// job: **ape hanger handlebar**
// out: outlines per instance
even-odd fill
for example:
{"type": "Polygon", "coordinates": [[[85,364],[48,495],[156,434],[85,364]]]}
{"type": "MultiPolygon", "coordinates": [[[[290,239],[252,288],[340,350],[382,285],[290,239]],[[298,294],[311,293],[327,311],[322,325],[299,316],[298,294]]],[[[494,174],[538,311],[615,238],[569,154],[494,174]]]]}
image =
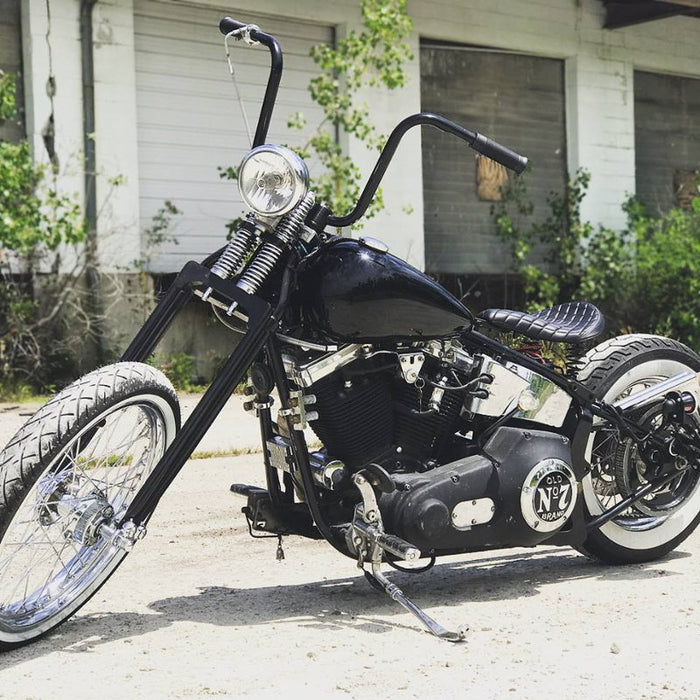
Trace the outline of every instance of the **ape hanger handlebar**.
{"type": "MultiPolygon", "coordinates": [[[[527,158],[477,132],[465,128],[439,115],[421,112],[408,117],[400,122],[393,130],[384,147],[365,187],[354,209],[345,216],[335,216],[327,209],[321,214],[314,227],[320,230],[327,225],[342,227],[353,224],[363,216],[372,200],[403,135],[412,127],[422,125],[432,126],[466,141],[471,148],[519,174],[526,168],[528,162],[527,158]]],[[[219,27],[222,34],[238,40],[242,39],[251,44],[261,43],[269,49],[271,56],[271,66],[267,86],[258,121],[253,147],[265,144],[283,68],[282,51],[278,42],[273,36],[264,32],[256,25],[243,23],[226,16],[220,22],[219,27]]]]}

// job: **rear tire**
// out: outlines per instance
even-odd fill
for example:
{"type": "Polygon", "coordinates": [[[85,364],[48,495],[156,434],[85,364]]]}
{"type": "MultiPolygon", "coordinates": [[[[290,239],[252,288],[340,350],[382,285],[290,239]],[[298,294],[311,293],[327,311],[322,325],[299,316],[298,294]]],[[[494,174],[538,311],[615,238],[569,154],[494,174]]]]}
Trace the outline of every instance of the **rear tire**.
{"type": "MultiPolygon", "coordinates": [[[[651,561],[666,555],[690,535],[700,521],[700,476],[697,470],[691,468],[666,487],[655,492],[637,506],[633,506],[589,535],[580,548],[581,552],[595,559],[618,564],[651,561]]],[[[599,397],[611,402],[684,371],[700,371],[700,357],[687,347],[676,341],[658,336],[635,334],[614,338],[599,345],[584,356],[577,378],[599,397]]],[[[623,499],[637,486],[644,483],[645,464],[639,458],[631,441],[621,441],[608,424],[598,421],[589,440],[586,456],[593,470],[582,482],[583,498],[587,516],[594,517],[623,499]]]]}
{"type": "Polygon", "coordinates": [[[142,363],[122,362],[96,370],[72,384],[43,406],[17,433],[0,454],[0,650],[14,648],[36,640],[70,617],[96,593],[126,556],[126,551],[116,546],[100,527],[102,523],[119,522],[133,499],[174,438],[179,427],[180,415],[177,398],[169,381],[160,371],[142,363]]]}

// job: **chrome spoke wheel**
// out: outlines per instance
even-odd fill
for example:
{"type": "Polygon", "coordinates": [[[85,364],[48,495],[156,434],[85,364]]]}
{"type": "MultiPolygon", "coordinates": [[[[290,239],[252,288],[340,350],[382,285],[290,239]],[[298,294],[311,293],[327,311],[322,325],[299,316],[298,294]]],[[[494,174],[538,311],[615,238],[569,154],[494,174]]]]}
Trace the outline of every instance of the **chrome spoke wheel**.
{"type": "Polygon", "coordinates": [[[32,419],[5,450],[2,476],[5,484],[23,483],[24,488],[0,506],[0,580],[0,646],[21,643],[41,635],[72,614],[100,587],[127,554],[114,536],[132,500],[163,455],[176,430],[179,415],[173,390],[158,371],[133,363],[122,363],[97,371],[89,387],[94,390],[86,413],[79,415],[85,387],[54,400],[42,410],[48,415],[32,419]],[[104,395],[104,375],[113,380],[115,391],[104,395]],[[134,391],[134,374],[144,381],[143,391],[134,391]],[[124,397],[126,387],[132,395],[124,397]]]}

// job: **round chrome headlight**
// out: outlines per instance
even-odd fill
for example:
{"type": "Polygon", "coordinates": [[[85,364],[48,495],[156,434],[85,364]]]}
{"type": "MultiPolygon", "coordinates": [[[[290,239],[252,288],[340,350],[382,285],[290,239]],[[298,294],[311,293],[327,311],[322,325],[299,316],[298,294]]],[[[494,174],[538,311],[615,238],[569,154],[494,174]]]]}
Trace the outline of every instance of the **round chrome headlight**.
{"type": "Polygon", "coordinates": [[[246,155],[241,163],[238,174],[238,185],[241,196],[246,205],[259,214],[266,216],[280,216],[290,211],[301,201],[308,191],[309,181],[308,170],[303,160],[295,153],[288,148],[271,145],[262,145],[253,149],[246,155]]]}

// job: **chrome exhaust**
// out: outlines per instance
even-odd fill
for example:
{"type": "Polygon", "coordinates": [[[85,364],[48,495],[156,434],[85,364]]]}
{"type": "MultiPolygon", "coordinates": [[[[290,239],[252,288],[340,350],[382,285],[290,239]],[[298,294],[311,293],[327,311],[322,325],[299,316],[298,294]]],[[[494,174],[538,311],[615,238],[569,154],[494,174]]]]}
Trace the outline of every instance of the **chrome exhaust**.
{"type": "Polygon", "coordinates": [[[634,408],[639,408],[655,401],[661,398],[670,391],[689,392],[693,394],[698,402],[700,402],[699,375],[694,372],[689,371],[680,373],[661,382],[617,401],[613,403],[614,407],[624,411],[634,408]]]}

